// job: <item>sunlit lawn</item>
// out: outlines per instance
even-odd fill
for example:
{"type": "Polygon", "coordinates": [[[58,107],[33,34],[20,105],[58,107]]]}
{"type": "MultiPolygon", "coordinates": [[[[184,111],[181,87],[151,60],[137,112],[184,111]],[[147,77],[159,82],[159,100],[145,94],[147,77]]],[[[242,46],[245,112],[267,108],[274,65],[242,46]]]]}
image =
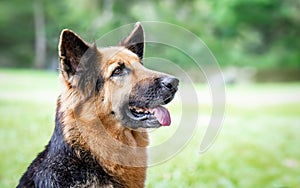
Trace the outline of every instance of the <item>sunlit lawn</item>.
{"type": "MultiPolygon", "coordinates": [[[[207,123],[210,117],[210,103],[203,100],[209,98],[209,94],[201,95],[208,89],[204,86],[197,86],[199,97],[203,97],[199,104],[200,108],[198,126],[191,141],[187,145],[179,154],[162,164],[148,168],[147,187],[224,187],[228,188],[233,187],[253,188],[260,187],[288,187],[293,188],[300,187],[300,83],[291,83],[287,84],[258,84],[227,86],[226,90],[227,100],[227,109],[222,129],[211,148],[203,154],[199,154],[201,140],[207,127],[207,123]]],[[[14,187],[31,161],[49,140],[53,130],[56,99],[60,88],[56,73],[33,71],[26,71],[0,70],[0,187],[14,187]]],[[[151,133],[153,142],[158,142],[169,136],[177,127],[163,127],[157,132],[151,133]]],[[[172,116],[174,120],[180,119],[180,110],[176,109],[180,104],[175,104],[170,106],[172,116]]]]}

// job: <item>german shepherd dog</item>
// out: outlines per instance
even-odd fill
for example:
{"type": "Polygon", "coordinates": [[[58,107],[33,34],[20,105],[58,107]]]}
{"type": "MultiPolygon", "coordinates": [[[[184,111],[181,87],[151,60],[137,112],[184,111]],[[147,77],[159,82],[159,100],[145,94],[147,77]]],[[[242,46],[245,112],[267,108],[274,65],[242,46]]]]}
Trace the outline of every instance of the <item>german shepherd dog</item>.
{"type": "Polygon", "coordinates": [[[155,128],[170,125],[171,121],[169,111],[161,105],[169,103],[173,98],[177,90],[179,81],[175,77],[162,73],[153,71],[144,67],[142,62],[144,50],[144,30],[138,21],[130,34],[113,47],[97,48],[95,44],[91,45],[82,40],[79,36],[70,30],[63,30],[60,37],[59,47],[60,69],[60,77],[62,81],[63,89],[57,101],[57,106],[54,132],[51,139],[45,148],[31,164],[20,180],[18,187],[144,187],[146,176],[148,135],[147,128],[155,128]]]}

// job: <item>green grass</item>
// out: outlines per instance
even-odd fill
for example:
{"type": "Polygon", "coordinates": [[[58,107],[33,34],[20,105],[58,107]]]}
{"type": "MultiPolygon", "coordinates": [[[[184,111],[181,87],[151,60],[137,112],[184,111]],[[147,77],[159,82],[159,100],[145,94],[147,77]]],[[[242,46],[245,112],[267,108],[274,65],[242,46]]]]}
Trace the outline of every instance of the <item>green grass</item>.
{"type": "MultiPolygon", "coordinates": [[[[149,168],[146,185],[150,188],[165,187],[222,187],[226,188],[237,187],[249,188],[264,187],[284,187],[293,188],[300,187],[300,96],[300,83],[291,83],[287,84],[258,84],[227,86],[226,91],[226,113],[222,129],[211,148],[203,154],[199,153],[201,141],[206,130],[211,110],[210,101],[199,99],[199,118],[198,125],[193,137],[183,150],[174,157],[161,164],[149,168]]],[[[25,70],[0,70],[0,188],[14,187],[29,164],[37,154],[48,142],[53,131],[56,99],[60,88],[57,74],[39,71],[25,70]]],[[[151,132],[152,145],[160,144],[172,136],[178,127],[181,113],[179,99],[169,106],[174,122],[174,126],[166,127],[151,132]]],[[[196,86],[201,97],[209,97],[208,87],[204,86],[196,86]]],[[[191,106],[191,113],[198,106],[191,106]]]]}

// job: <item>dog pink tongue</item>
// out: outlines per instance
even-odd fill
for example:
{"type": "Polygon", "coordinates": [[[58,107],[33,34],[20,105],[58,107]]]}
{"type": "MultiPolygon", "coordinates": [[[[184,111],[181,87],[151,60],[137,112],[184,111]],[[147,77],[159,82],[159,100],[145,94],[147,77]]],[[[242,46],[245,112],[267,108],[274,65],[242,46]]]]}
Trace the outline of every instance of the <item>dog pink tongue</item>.
{"type": "Polygon", "coordinates": [[[156,107],[152,109],[149,110],[151,111],[149,112],[154,113],[154,114],[157,119],[162,126],[169,126],[171,123],[171,119],[169,111],[164,107],[163,106],[159,106],[157,107],[156,107]]]}

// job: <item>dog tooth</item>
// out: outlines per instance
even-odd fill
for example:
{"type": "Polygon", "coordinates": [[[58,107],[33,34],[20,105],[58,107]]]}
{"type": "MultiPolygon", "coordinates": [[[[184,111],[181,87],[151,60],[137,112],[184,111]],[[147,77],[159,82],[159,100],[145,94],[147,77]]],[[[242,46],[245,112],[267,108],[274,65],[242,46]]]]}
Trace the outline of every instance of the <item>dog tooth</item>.
{"type": "Polygon", "coordinates": [[[137,112],[144,112],[144,110],[140,108],[136,109],[137,112]]]}

